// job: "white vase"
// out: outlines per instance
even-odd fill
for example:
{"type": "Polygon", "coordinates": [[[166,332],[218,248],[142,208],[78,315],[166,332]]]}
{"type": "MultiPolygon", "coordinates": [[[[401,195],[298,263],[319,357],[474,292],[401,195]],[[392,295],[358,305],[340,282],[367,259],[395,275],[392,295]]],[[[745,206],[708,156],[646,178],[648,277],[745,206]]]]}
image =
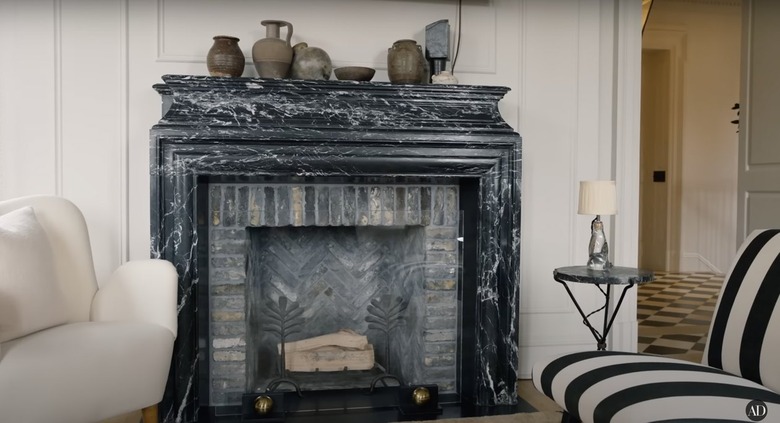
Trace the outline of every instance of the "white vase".
{"type": "Polygon", "coordinates": [[[437,74],[432,76],[432,84],[458,84],[458,80],[451,72],[447,71],[442,71],[437,74]]]}

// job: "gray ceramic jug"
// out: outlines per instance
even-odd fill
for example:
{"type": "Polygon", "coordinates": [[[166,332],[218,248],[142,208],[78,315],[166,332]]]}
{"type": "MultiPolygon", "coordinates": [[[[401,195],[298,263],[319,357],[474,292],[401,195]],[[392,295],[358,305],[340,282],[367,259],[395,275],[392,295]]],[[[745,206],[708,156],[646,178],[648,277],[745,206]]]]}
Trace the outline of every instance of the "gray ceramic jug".
{"type": "Polygon", "coordinates": [[[256,41],[253,46],[252,53],[253,61],[258,74],[262,78],[284,78],[288,75],[292,61],[293,55],[293,51],[290,42],[293,32],[293,26],[289,22],[276,20],[264,20],[260,23],[266,27],[266,38],[256,41]],[[288,27],[287,35],[285,40],[280,38],[280,27],[288,27]]]}

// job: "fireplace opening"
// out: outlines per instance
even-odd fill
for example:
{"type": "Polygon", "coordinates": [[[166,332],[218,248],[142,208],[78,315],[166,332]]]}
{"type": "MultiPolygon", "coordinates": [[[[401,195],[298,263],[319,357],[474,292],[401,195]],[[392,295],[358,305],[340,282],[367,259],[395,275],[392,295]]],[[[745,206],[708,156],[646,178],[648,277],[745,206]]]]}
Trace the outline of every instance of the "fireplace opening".
{"type": "Polygon", "coordinates": [[[325,179],[296,182],[238,182],[222,179],[201,184],[202,199],[199,238],[207,247],[201,249],[201,268],[200,295],[207,296],[207,310],[201,326],[209,330],[199,336],[209,352],[202,357],[200,373],[208,378],[208,407],[238,407],[245,394],[299,389],[303,392],[368,388],[372,386],[436,385],[443,398],[460,398],[459,381],[463,359],[474,359],[471,352],[462,353],[463,336],[461,307],[464,274],[463,255],[463,205],[461,184],[449,178],[364,180],[325,179]]]}
{"type": "MultiPolygon", "coordinates": [[[[423,226],[353,227],[249,228],[246,289],[247,331],[247,388],[249,392],[264,392],[275,378],[288,378],[298,383],[301,390],[367,388],[375,378],[384,374],[393,375],[403,384],[421,384],[440,379],[452,390],[454,383],[455,343],[429,342],[426,350],[426,328],[441,328],[441,332],[450,332],[450,341],[454,341],[457,326],[453,295],[428,309],[425,291],[425,231],[423,226]],[[427,357],[425,352],[438,348],[448,352],[427,357]],[[286,344],[283,366],[280,344],[286,344]],[[434,359],[445,364],[432,367],[434,359]]],[[[456,245],[454,229],[447,249],[455,250],[456,245]]],[[[450,289],[455,289],[455,280],[451,279],[450,289]]]]}

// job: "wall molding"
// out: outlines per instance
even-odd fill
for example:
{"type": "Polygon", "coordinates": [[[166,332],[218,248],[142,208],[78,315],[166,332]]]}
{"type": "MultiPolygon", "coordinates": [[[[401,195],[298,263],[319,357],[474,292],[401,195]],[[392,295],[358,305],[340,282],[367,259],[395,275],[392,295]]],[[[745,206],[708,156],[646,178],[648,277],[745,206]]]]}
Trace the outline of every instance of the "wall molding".
{"type": "Polygon", "coordinates": [[[684,252],[682,255],[683,260],[692,260],[697,263],[702,265],[709,269],[710,272],[717,274],[723,274],[723,271],[716,266],[702,255],[697,253],[691,253],[684,252]]]}
{"type": "Polygon", "coordinates": [[[63,191],[64,167],[63,160],[63,83],[62,40],[63,36],[62,27],[62,0],[56,0],[53,2],[54,32],[54,70],[53,74],[54,80],[54,141],[55,196],[63,196],[63,191]]]}
{"type": "Polygon", "coordinates": [[[119,243],[119,262],[123,263],[129,261],[130,242],[129,235],[130,229],[129,212],[129,169],[130,143],[129,112],[130,108],[129,79],[129,60],[129,0],[119,0],[119,55],[119,132],[118,137],[119,159],[119,187],[118,191],[119,201],[119,220],[120,224],[119,243]]]}

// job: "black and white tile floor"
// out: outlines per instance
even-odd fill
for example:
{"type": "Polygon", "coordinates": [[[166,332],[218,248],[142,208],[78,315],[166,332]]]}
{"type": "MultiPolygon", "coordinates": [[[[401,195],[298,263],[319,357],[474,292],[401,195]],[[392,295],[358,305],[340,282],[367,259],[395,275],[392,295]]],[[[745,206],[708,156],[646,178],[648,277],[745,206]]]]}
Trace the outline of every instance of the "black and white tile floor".
{"type": "Polygon", "coordinates": [[[676,273],[656,272],[656,278],[653,282],[640,286],[637,293],[637,307],[639,328],[638,351],[647,353],[672,356],[698,362],[701,358],[706,341],[707,333],[723,280],[723,275],[707,273],[676,273]]]}

